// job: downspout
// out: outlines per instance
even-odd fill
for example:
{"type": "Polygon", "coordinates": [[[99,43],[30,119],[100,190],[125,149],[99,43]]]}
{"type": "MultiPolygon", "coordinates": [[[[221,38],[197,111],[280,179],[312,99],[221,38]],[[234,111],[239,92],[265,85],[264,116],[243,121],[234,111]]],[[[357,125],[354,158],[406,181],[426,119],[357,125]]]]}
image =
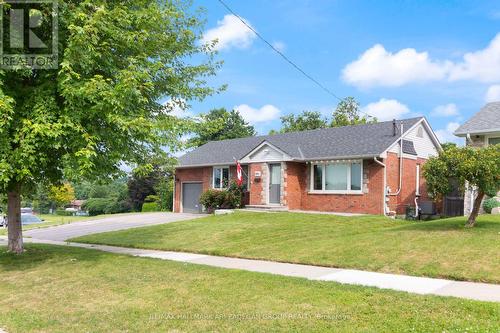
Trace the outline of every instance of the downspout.
{"type": "Polygon", "coordinates": [[[398,196],[400,193],[402,188],[403,170],[403,133],[404,135],[403,126],[403,122],[401,122],[401,129],[400,148],[400,161],[399,180],[399,186],[398,190],[394,193],[390,193],[387,195],[392,196],[398,196]]]}
{"type": "Polygon", "coordinates": [[[387,190],[386,169],[386,165],[382,162],[377,159],[377,157],[373,157],[374,161],[375,162],[383,167],[384,171],[383,184],[383,197],[382,195],[383,205],[382,204],[384,215],[387,215],[388,211],[387,206],[387,200],[386,202],[387,196],[387,190]]]}
{"type": "MultiPolygon", "coordinates": [[[[173,181],[173,197],[172,202],[173,200],[172,205],[172,212],[175,213],[175,206],[176,198],[175,196],[176,192],[175,194],[176,184],[176,175],[174,170],[173,181]]],[[[179,212],[180,214],[180,211],[179,212]]]]}

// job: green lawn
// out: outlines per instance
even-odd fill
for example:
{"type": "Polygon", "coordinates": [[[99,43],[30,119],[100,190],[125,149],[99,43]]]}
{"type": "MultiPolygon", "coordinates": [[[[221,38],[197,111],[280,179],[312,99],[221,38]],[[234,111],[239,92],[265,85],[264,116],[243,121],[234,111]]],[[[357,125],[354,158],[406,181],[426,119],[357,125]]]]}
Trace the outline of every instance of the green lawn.
{"type": "Polygon", "coordinates": [[[227,256],[264,259],[286,262],[300,263],[425,276],[500,283],[500,216],[480,216],[476,228],[464,229],[465,218],[456,218],[425,222],[411,222],[375,216],[343,217],[324,215],[289,213],[259,213],[239,212],[232,215],[216,216],[190,221],[95,235],[79,238],[74,241],[153,249],[193,252],[227,256]]]}
{"type": "Polygon", "coordinates": [[[284,331],[401,332],[498,332],[500,328],[500,304],[430,296],[421,296],[392,291],[291,278],[242,271],[221,269],[154,259],[131,257],[84,249],[27,244],[27,252],[20,257],[5,253],[5,248],[0,248],[0,327],[10,332],[129,332],[284,331]]]}

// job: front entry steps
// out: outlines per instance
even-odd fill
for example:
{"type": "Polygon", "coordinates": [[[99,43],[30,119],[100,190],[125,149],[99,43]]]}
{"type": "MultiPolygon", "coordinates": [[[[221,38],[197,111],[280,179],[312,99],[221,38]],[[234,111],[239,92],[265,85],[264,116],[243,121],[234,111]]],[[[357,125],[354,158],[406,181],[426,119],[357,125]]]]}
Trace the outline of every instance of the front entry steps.
{"type": "Polygon", "coordinates": [[[288,207],[279,205],[246,205],[244,209],[242,210],[246,211],[265,212],[285,212],[289,211],[288,207]]]}

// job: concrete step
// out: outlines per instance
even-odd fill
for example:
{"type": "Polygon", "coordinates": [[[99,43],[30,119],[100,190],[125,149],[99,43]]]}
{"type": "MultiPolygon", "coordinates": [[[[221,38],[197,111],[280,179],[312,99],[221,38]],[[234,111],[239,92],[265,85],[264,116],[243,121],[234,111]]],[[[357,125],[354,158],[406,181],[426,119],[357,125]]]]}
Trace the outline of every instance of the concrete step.
{"type": "Polygon", "coordinates": [[[242,210],[251,211],[271,212],[280,212],[289,211],[288,207],[284,206],[276,205],[248,205],[242,210]]]}

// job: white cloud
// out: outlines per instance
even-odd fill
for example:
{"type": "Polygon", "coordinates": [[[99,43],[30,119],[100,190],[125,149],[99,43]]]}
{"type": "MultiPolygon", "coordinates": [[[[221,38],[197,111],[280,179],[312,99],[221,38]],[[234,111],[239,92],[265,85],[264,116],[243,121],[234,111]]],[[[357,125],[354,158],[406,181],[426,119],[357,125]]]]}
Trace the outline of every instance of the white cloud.
{"type": "Polygon", "coordinates": [[[459,115],[458,108],[455,104],[451,103],[447,104],[438,106],[433,110],[432,115],[438,117],[446,117],[457,116],[459,115]]]}
{"type": "Polygon", "coordinates": [[[491,102],[495,102],[500,101],[500,85],[493,85],[489,87],[486,94],[485,99],[487,103],[491,102]]]}
{"type": "Polygon", "coordinates": [[[396,100],[392,99],[388,99],[382,98],[378,102],[374,102],[369,104],[362,108],[362,111],[372,116],[376,117],[379,121],[383,121],[395,119],[400,119],[404,116],[410,112],[409,108],[405,105],[396,100]]]}
{"type": "Polygon", "coordinates": [[[382,45],[378,44],[363,53],[357,60],[347,65],[343,71],[343,79],[350,84],[361,87],[380,86],[399,86],[413,82],[420,82],[443,79],[450,64],[433,62],[429,57],[427,52],[418,52],[414,49],[409,48],[401,50],[396,53],[390,53],[382,45]]]}
{"type": "Polygon", "coordinates": [[[280,116],[281,112],[278,108],[274,106],[269,104],[264,106],[260,108],[254,108],[246,104],[241,104],[243,105],[236,106],[235,110],[239,111],[243,118],[248,122],[252,124],[265,122],[270,121],[276,119],[280,116]]]}
{"type": "Polygon", "coordinates": [[[195,115],[191,112],[193,111],[188,110],[188,106],[185,100],[183,99],[169,99],[163,103],[163,105],[170,116],[171,115],[180,118],[192,117],[195,115]]]}
{"type": "Polygon", "coordinates": [[[395,53],[387,51],[383,45],[378,44],[367,50],[356,60],[350,63],[343,69],[342,76],[347,83],[359,87],[390,86],[399,86],[416,82],[472,80],[482,82],[498,82],[500,75],[500,32],[486,48],[464,54],[461,61],[455,62],[448,60],[441,61],[432,59],[427,52],[419,52],[412,48],[403,49],[395,53]]]}
{"type": "Polygon", "coordinates": [[[449,142],[453,142],[459,144],[463,144],[463,139],[457,137],[453,134],[460,125],[459,123],[455,122],[451,122],[447,124],[447,125],[444,129],[436,130],[435,133],[441,143],[449,142]]]}
{"type": "Polygon", "coordinates": [[[474,80],[482,82],[497,82],[500,77],[500,32],[485,49],[474,52],[466,53],[463,57],[463,62],[456,64],[451,70],[449,78],[451,81],[462,80],[474,80]]]}
{"type": "Polygon", "coordinates": [[[284,52],[286,48],[286,44],[284,42],[280,41],[276,41],[272,43],[272,46],[278,50],[278,51],[283,52],[284,52]]]}
{"type": "MultiPolygon", "coordinates": [[[[233,47],[242,49],[247,48],[251,45],[256,36],[252,31],[239,20],[239,18],[234,15],[228,14],[230,15],[225,15],[223,19],[217,22],[217,27],[207,30],[203,36],[202,41],[204,44],[209,43],[214,40],[219,40],[215,47],[218,50],[229,49],[233,47]]],[[[251,24],[245,20],[246,24],[251,24]]]]}

